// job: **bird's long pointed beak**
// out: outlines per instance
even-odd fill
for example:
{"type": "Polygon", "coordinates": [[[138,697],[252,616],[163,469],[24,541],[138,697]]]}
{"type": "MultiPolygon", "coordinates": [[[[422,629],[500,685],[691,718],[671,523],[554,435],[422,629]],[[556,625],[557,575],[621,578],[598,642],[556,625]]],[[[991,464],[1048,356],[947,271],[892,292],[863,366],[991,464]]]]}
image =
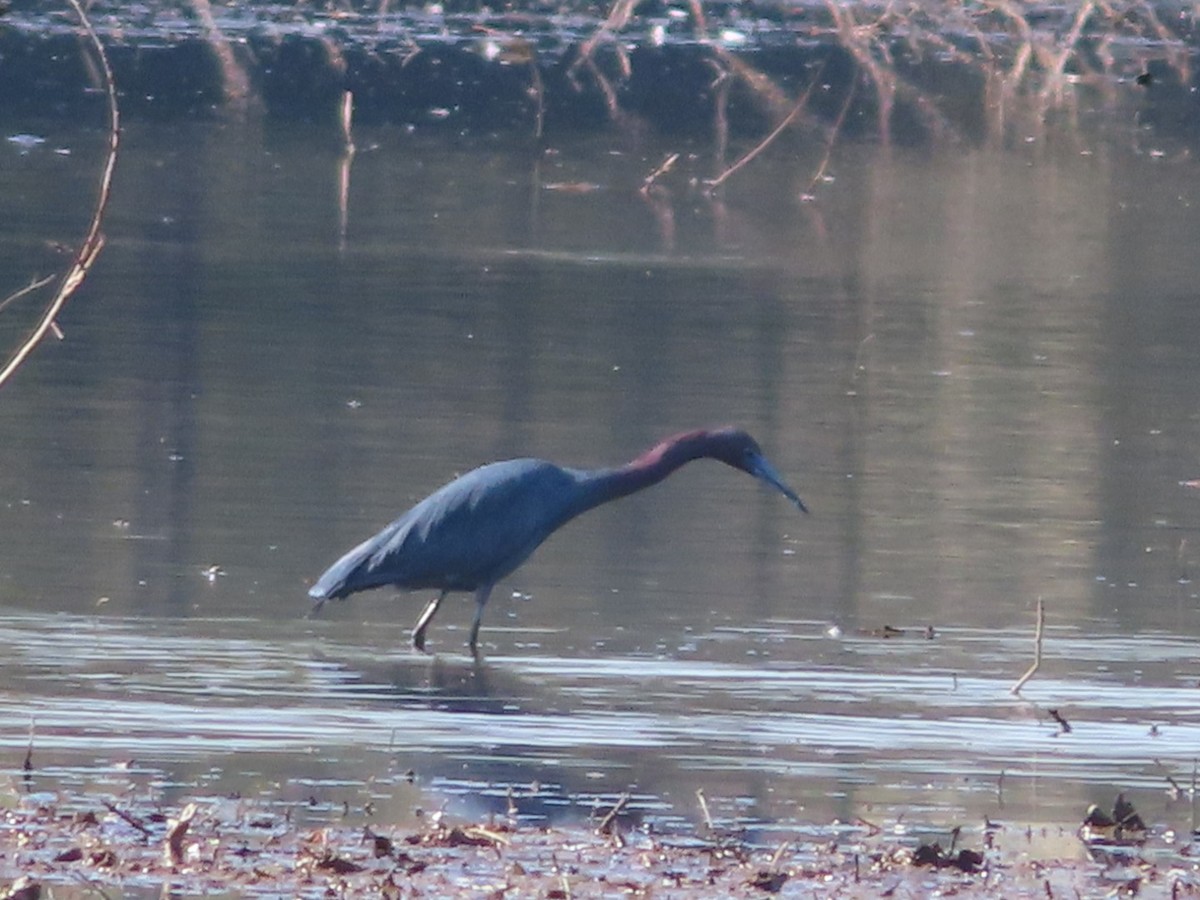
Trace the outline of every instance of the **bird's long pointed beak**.
{"type": "Polygon", "coordinates": [[[756,455],[752,461],[749,470],[751,474],[773,487],[797,505],[802,512],[809,513],[808,508],[795,492],[784,482],[782,478],[769,462],[762,455],[756,455]]]}

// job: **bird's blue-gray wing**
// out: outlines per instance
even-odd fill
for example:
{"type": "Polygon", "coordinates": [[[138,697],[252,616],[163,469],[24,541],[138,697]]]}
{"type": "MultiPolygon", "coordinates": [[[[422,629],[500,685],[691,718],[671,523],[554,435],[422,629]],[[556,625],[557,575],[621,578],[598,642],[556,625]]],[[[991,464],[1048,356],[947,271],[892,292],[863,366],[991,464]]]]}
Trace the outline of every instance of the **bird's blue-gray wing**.
{"type": "Polygon", "coordinates": [[[334,599],[359,590],[390,584],[409,589],[432,588],[469,591],[501,579],[518,567],[570,515],[578,488],[577,475],[545,461],[524,459],[494,463],[474,470],[436,491],[372,538],[350,551],[324,574],[310,592],[313,597],[334,599]]]}

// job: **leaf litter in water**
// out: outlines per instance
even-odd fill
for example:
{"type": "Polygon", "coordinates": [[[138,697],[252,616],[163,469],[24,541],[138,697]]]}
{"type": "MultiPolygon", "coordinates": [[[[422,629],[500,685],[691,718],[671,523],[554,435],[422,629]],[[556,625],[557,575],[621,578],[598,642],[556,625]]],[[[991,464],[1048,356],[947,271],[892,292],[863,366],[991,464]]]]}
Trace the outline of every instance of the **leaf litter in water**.
{"type": "MultiPolygon", "coordinates": [[[[839,825],[825,837],[789,838],[773,850],[749,843],[742,834],[711,830],[705,838],[657,835],[645,827],[626,830],[615,805],[599,827],[537,827],[502,821],[451,823],[446,815],[433,815],[420,827],[351,826],[295,827],[253,803],[204,797],[167,810],[150,801],[104,802],[89,797],[60,795],[51,803],[44,796],[19,800],[0,820],[0,899],[26,900],[78,890],[112,896],[161,890],[194,895],[225,893],[241,896],[399,896],[580,898],[614,896],[668,896],[680,899],[722,896],[833,896],[850,898],[888,896],[1033,897],[1091,895],[1129,886],[1130,870],[1087,859],[1080,851],[1080,837],[1065,830],[988,823],[985,829],[954,828],[948,851],[863,822],[851,830],[839,825]]],[[[1187,848],[1175,848],[1168,859],[1141,852],[1133,879],[1190,895],[1198,888],[1187,848]]],[[[1130,806],[1121,796],[1117,806],[1128,822],[1130,806]]]]}

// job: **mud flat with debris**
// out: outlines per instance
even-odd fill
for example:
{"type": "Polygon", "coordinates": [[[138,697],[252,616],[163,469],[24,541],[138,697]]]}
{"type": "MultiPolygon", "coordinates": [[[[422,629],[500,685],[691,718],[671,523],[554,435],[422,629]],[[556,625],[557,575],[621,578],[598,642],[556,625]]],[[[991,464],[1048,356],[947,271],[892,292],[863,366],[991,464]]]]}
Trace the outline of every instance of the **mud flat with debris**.
{"type": "Polygon", "coordinates": [[[323,827],[298,827],[265,803],[215,797],[174,808],[60,795],[51,803],[44,796],[18,800],[4,812],[0,832],[0,897],[11,898],[164,895],[454,897],[697,897],[730,896],[928,897],[936,894],[968,897],[1195,896],[1198,891],[1192,844],[1166,829],[1124,827],[1094,808],[1079,829],[987,823],[980,827],[948,829],[939,840],[920,839],[901,825],[883,826],[866,821],[826,826],[769,847],[701,826],[694,835],[662,835],[623,824],[620,804],[593,823],[564,828],[527,826],[507,820],[456,822],[441,814],[425,816],[417,826],[331,823],[323,827]]]}

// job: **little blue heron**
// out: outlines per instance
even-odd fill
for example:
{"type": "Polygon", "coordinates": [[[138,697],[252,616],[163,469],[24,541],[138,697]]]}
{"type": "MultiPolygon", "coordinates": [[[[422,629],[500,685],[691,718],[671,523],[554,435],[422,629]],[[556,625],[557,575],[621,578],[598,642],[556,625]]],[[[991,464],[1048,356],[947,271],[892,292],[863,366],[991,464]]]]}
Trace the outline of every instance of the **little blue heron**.
{"type": "Polygon", "coordinates": [[[496,583],[517,569],[549,535],[573,518],[597,506],[656,484],[686,463],[706,457],[717,460],[764,481],[807,512],[804,502],[784,483],[749,433],[731,428],[687,432],[666,439],[622,467],[599,469],[571,469],[538,459],[517,459],[486,464],[446,484],[371,538],[349,551],[323,574],[308,593],[317,601],[314,612],[327,600],[340,599],[359,591],[391,584],[404,590],[435,589],[440,592],[422,611],[412,635],[413,647],[424,651],[426,629],[449,591],[475,592],[476,610],[469,637],[469,648],[475,654],[483,610],[496,583]]]}

